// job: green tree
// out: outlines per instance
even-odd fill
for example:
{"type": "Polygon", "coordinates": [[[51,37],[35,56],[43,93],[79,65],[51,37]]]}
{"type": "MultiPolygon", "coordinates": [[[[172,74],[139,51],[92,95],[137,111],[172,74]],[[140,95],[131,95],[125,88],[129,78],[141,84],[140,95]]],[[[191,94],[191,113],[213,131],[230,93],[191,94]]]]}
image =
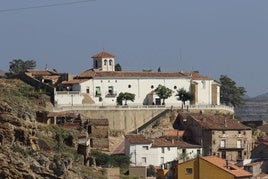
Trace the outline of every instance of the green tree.
{"type": "Polygon", "coordinates": [[[11,73],[18,74],[26,72],[29,69],[34,69],[36,66],[36,61],[32,60],[25,60],[19,59],[15,59],[11,61],[9,66],[9,70],[11,73]]]}
{"type": "Polygon", "coordinates": [[[165,105],[165,99],[170,98],[168,97],[172,96],[173,91],[170,89],[162,85],[160,85],[155,89],[155,93],[160,97],[158,98],[163,99],[162,105],[165,105]]]}
{"type": "Polygon", "coordinates": [[[177,90],[177,94],[174,96],[178,96],[178,97],[177,99],[183,102],[184,106],[185,104],[185,102],[189,100],[190,101],[194,99],[194,95],[189,91],[188,93],[184,88],[180,88],[182,89],[177,90]]]}
{"type": "Polygon", "coordinates": [[[232,105],[233,107],[237,107],[243,104],[244,104],[243,96],[245,95],[246,91],[244,87],[238,87],[236,84],[236,82],[232,80],[232,79],[225,75],[221,75],[219,80],[220,80],[221,87],[220,90],[220,102],[223,104],[228,105],[232,105]]]}
{"type": "Polygon", "coordinates": [[[125,101],[125,105],[127,105],[127,101],[129,101],[129,100],[133,102],[135,99],[135,94],[130,93],[126,92],[124,93],[120,92],[117,98],[117,103],[118,105],[122,105],[123,103],[123,101],[125,101]]]}
{"type": "Polygon", "coordinates": [[[121,65],[118,63],[115,65],[115,71],[122,71],[121,65]]]}

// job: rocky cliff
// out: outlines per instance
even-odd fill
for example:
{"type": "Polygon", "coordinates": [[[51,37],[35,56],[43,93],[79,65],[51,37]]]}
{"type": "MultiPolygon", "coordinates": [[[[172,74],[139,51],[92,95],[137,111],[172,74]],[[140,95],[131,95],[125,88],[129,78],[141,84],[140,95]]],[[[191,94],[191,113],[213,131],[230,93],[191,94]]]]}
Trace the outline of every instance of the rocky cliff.
{"type": "Polygon", "coordinates": [[[36,122],[36,112],[39,111],[49,110],[52,106],[47,95],[41,91],[37,91],[30,86],[18,80],[4,79],[0,79],[0,162],[0,178],[103,178],[98,173],[82,165],[82,156],[78,155],[76,151],[76,145],[75,140],[77,133],[77,131],[68,130],[57,126],[49,126],[42,124],[36,122]]]}

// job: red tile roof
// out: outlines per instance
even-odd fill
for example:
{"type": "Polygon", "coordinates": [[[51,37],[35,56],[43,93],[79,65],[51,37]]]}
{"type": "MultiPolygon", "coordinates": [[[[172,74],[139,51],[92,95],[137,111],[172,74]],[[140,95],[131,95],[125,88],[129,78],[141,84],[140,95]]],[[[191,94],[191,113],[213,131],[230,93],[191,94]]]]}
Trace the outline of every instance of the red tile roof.
{"type": "Polygon", "coordinates": [[[191,76],[193,80],[213,80],[213,79],[209,77],[196,72],[184,72],[185,75],[191,76]]]}
{"type": "Polygon", "coordinates": [[[91,58],[95,59],[93,58],[115,58],[115,55],[109,53],[104,51],[101,52],[96,54],[91,57],[91,58]]]}
{"type": "Polygon", "coordinates": [[[147,78],[145,77],[156,78],[164,78],[162,77],[172,78],[185,77],[187,78],[188,76],[182,73],[178,72],[133,72],[115,71],[98,71],[91,69],[89,69],[79,74],[76,78],[89,78],[87,79],[94,78],[112,77],[117,78],[131,78],[136,77],[143,78],[141,77],[147,78]]]}
{"type": "Polygon", "coordinates": [[[207,156],[203,157],[200,157],[200,159],[204,160],[227,172],[231,174],[236,177],[249,177],[253,175],[249,172],[245,170],[244,170],[237,166],[229,162],[228,165],[228,169],[226,165],[226,160],[220,158],[215,156],[207,156]]]}
{"type": "Polygon", "coordinates": [[[244,125],[238,121],[232,118],[221,115],[210,115],[208,114],[204,115],[196,114],[184,115],[186,114],[180,114],[182,117],[182,119],[192,119],[194,120],[202,126],[203,128],[213,130],[250,130],[251,128],[244,125]]]}
{"type": "Polygon", "coordinates": [[[182,137],[184,136],[191,137],[192,135],[191,131],[187,130],[180,130],[174,129],[170,129],[168,130],[164,130],[162,134],[162,136],[171,137],[182,137]]]}
{"type": "Polygon", "coordinates": [[[135,134],[133,135],[126,135],[125,137],[129,142],[131,144],[151,144],[152,142],[151,138],[147,138],[144,136],[140,134],[135,134]]]}

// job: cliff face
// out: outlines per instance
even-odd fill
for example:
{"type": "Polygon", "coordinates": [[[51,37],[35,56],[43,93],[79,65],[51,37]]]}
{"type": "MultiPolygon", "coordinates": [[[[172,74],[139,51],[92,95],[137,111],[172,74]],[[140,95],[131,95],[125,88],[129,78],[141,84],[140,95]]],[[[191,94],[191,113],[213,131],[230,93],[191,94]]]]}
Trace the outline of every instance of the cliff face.
{"type": "Polygon", "coordinates": [[[42,124],[36,123],[36,111],[43,111],[51,107],[49,97],[42,93],[36,91],[30,86],[18,80],[0,79],[0,178],[85,178],[85,176],[93,176],[89,173],[87,173],[89,169],[85,170],[84,168],[81,156],[77,155],[74,139],[76,136],[76,131],[67,130],[54,126],[49,126],[42,124]]]}

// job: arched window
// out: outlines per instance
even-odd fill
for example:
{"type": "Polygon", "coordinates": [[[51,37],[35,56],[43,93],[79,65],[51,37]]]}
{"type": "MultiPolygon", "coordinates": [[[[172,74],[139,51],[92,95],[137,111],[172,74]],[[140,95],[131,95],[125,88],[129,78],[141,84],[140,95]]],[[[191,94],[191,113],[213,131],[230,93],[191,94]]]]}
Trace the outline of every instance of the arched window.
{"type": "Polygon", "coordinates": [[[111,67],[112,63],[112,59],[109,60],[109,64],[111,67]]]}
{"type": "Polygon", "coordinates": [[[107,60],[105,59],[104,61],[104,65],[107,65],[107,60]]]}

